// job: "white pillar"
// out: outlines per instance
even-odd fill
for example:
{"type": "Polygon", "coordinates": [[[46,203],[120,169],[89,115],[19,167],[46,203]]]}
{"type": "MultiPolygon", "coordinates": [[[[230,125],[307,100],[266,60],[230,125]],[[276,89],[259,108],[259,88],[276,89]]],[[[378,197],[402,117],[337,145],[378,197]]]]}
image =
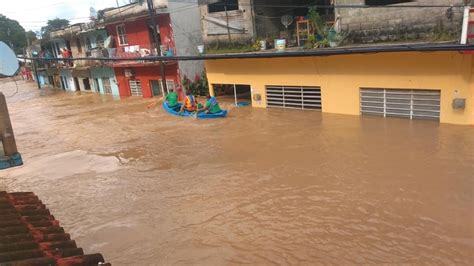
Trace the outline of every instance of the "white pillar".
{"type": "Polygon", "coordinates": [[[237,95],[236,86],[234,83],[234,92],[235,104],[236,108],[238,106],[237,99],[237,95]]]}
{"type": "Polygon", "coordinates": [[[465,6],[464,9],[463,18],[462,31],[460,43],[463,44],[467,44],[468,37],[467,39],[469,25],[470,15],[470,6],[465,6]]]}

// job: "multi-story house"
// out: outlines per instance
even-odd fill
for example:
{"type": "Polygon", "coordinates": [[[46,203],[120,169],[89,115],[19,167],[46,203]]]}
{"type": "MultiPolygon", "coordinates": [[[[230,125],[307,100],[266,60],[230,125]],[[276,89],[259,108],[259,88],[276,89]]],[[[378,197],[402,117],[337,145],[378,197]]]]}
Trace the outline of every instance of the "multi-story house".
{"type": "MultiPolygon", "coordinates": [[[[46,61],[41,63],[40,79],[51,85],[70,91],[88,91],[119,96],[118,84],[113,69],[102,62],[97,60],[69,60],[65,58],[63,60],[50,62],[46,61]]],[[[46,38],[42,39],[42,52],[41,56],[45,57],[46,55],[53,58],[63,58],[63,49],[70,51],[70,59],[93,57],[108,57],[104,44],[108,36],[106,29],[96,29],[94,22],[87,23],[78,23],[49,33],[46,38]]]]}
{"type": "MultiPolygon", "coordinates": [[[[309,6],[317,6],[317,11],[328,27],[333,27],[336,31],[345,33],[347,42],[356,44],[365,43],[393,41],[436,40],[452,40],[457,38],[460,32],[463,11],[461,5],[470,3],[470,0],[320,0],[316,1],[306,0],[220,0],[212,1],[203,0],[199,1],[202,18],[203,40],[209,46],[218,46],[222,43],[249,43],[258,39],[265,39],[286,38],[289,45],[297,45],[297,21],[301,19],[307,19],[309,6]],[[290,24],[285,27],[284,22],[290,24]]],[[[302,46],[305,42],[301,42],[298,46],[302,46]]]]}
{"type": "MultiPolygon", "coordinates": [[[[334,0],[323,9],[334,9],[334,21],[329,18],[317,33],[311,33],[312,41],[308,38],[304,46],[277,51],[212,55],[212,60],[206,61],[206,70],[211,94],[220,95],[230,93],[235,94],[237,104],[239,90],[246,89],[253,108],[284,108],[321,111],[325,113],[432,120],[443,123],[474,125],[474,46],[467,40],[474,41],[474,8],[468,5],[470,1],[456,0],[334,0]],[[344,39],[349,43],[336,43],[337,37],[344,39]],[[334,38],[331,42],[329,32],[334,38]]],[[[249,5],[243,4],[245,0],[238,0],[239,10],[224,9],[225,24],[207,16],[205,12],[215,11],[215,1],[205,3],[203,26],[204,38],[208,44],[212,38],[225,39],[231,29],[242,28],[251,35],[252,17],[246,19],[249,5]],[[231,16],[233,11],[241,16],[240,25],[232,24],[231,16]],[[224,28],[217,36],[209,31],[216,25],[224,28]]],[[[311,15],[293,18],[297,25],[307,23],[315,17],[324,18],[325,14],[320,5],[316,10],[318,17],[311,8],[311,15]]],[[[274,8],[284,1],[273,1],[264,5],[255,0],[251,6],[255,14],[254,21],[258,15],[257,8],[274,8]]],[[[295,3],[293,7],[298,8],[299,1],[286,1],[286,5],[281,5],[282,15],[289,11],[289,2],[295,3]]],[[[237,39],[237,33],[230,31],[231,40],[237,39]]],[[[285,35],[290,44],[293,36],[285,35]]],[[[291,21],[291,16],[281,20],[291,21]]],[[[307,2],[305,12],[309,13],[307,2]]],[[[226,4],[230,1],[217,1],[226,4]]]]}
{"type": "MultiPolygon", "coordinates": [[[[102,61],[96,60],[83,60],[79,61],[75,61],[73,74],[75,84],[82,90],[91,90],[103,94],[111,94],[115,96],[119,96],[118,84],[113,69],[102,61]]],[[[82,29],[76,37],[73,48],[75,45],[77,53],[73,53],[73,57],[80,58],[87,58],[108,57],[107,49],[104,46],[108,37],[107,31],[103,28],[97,28],[94,22],[85,23],[80,25],[82,29]]]]}
{"type": "Polygon", "coordinates": [[[319,8],[318,11],[322,18],[329,22],[334,22],[334,8],[331,7],[333,0],[320,0],[316,1],[312,0],[218,0],[212,1],[204,0],[200,0],[199,4],[201,15],[201,24],[203,32],[203,38],[206,45],[218,47],[222,44],[225,46],[230,42],[234,44],[245,43],[253,43],[257,38],[264,39],[268,39],[285,38],[291,40],[296,40],[295,32],[296,28],[295,18],[307,16],[308,11],[308,7],[314,5],[322,6],[325,8],[319,8]],[[281,21],[290,17],[290,20],[284,21],[286,25],[281,21]]]}
{"type": "MultiPolygon", "coordinates": [[[[202,44],[201,29],[199,23],[199,12],[197,1],[179,1],[153,0],[154,8],[152,14],[157,27],[158,44],[154,44],[154,29],[146,1],[141,1],[124,6],[99,11],[99,25],[105,27],[111,37],[108,48],[108,56],[117,59],[144,57],[158,55],[158,50],[154,48],[159,46],[161,55],[165,56],[188,55],[198,55],[197,46],[202,44]]],[[[160,96],[167,93],[162,86],[161,66],[164,68],[165,79],[168,90],[174,88],[181,90],[180,84],[183,77],[201,74],[203,70],[203,64],[199,62],[155,61],[134,61],[113,61],[110,65],[114,70],[118,85],[120,96],[140,96],[147,97],[160,96]]]]}
{"type": "MultiPolygon", "coordinates": [[[[63,50],[65,49],[72,52],[72,55],[77,54],[77,47],[73,46],[75,37],[81,30],[81,24],[76,24],[50,32],[41,41],[42,51],[47,53],[48,57],[57,58],[63,58],[63,50]]],[[[72,91],[78,90],[77,84],[74,81],[72,73],[72,65],[70,62],[62,61],[58,61],[54,62],[50,62],[47,66],[45,73],[47,76],[48,83],[53,85],[53,86],[72,91]]],[[[42,53],[43,57],[46,54],[42,53]]]]}

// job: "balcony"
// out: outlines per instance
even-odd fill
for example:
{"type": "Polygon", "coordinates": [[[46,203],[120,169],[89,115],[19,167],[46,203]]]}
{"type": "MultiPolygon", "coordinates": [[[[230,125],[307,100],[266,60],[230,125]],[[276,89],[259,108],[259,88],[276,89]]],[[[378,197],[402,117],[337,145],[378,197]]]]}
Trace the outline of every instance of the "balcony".
{"type": "MultiPolygon", "coordinates": [[[[130,45],[128,46],[121,46],[117,48],[107,48],[107,56],[110,58],[120,58],[124,59],[131,58],[143,58],[156,55],[156,49],[150,45],[130,45]]],[[[112,62],[113,66],[132,65],[150,65],[159,64],[156,62],[140,60],[136,61],[116,61],[112,62]]],[[[160,46],[162,51],[161,55],[166,56],[174,56],[174,48],[172,47],[171,49],[164,45],[160,46]]]]}

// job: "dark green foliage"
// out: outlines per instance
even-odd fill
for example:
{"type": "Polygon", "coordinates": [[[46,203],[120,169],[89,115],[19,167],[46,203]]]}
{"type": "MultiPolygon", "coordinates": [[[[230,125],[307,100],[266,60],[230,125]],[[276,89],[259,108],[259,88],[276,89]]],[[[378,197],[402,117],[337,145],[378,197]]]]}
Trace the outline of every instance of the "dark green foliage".
{"type": "Polygon", "coordinates": [[[207,77],[205,71],[204,73],[203,71],[202,76],[196,75],[194,79],[194,81],[185,76],[182,82],[182,84],[185,90],[190,90],[194,96],[204,96],[208,94],[209,93],[209,89],[207,77]]]}
{"type": "Polygon", "coordinates": [[[49,32],[63,28],[67,26],[69,26],[69,20],[65,19],[55,18],[55,19],[47,21],[47,25],[41,28],[41,32],[43,37],[45,37],[49,32]]]}
{"type": "Polygon", "coordinates": [[[23,54],[23,50],[27,44],[26,40],[25,31],[23,27],[15,20],[10,19],[0,14],[0,41],[4,42],[12,48],[14,49],[15,53],[19,54],[23,54]]]}

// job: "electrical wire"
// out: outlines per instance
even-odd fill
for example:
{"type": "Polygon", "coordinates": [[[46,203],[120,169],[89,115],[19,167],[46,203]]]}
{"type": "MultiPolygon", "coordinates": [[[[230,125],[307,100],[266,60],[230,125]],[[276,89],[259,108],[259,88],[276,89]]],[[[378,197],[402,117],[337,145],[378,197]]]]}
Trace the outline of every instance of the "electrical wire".
{"type": "MultiPolygon", "coordinates": [[[[379,8],[450,8],[463,7],[466,5],[407,5],[375,5],[328,5],[309,4],[301,5],[286,5],[264,4],[252,4],[240,3],[237,5],[244,7],[258,7],[281,8],[290,8],[289,10],[300,8],[307,8],[312,7],[319,8],[342,9],[356,9],[379,8]]],[[[185,6],[174,9],[169,9],[164,12],[167,13],[177,13],[185,10],[194,8],[200,6],[195,4],[187,4],[180,2],[173,1],[169,0],[168,2],[182,3],[185,6]]],[[[47,22],[48,20],[42,21],[26,21],[21,23],[38,23],[47,22]]],[[[79,17],[75,18],[65,18],[69,20],[81,19],[90,18],[88,17],[79,17]]],[[[130,5],[130,6],[120,11],[122,12],[134,7],[134,5],[130,5]]],[[[226,5],[224,4],[216,3],[213,5],[226,5]]],[[[124,6],[115,8],[118,9],[123,8],[124,6]]]]}

